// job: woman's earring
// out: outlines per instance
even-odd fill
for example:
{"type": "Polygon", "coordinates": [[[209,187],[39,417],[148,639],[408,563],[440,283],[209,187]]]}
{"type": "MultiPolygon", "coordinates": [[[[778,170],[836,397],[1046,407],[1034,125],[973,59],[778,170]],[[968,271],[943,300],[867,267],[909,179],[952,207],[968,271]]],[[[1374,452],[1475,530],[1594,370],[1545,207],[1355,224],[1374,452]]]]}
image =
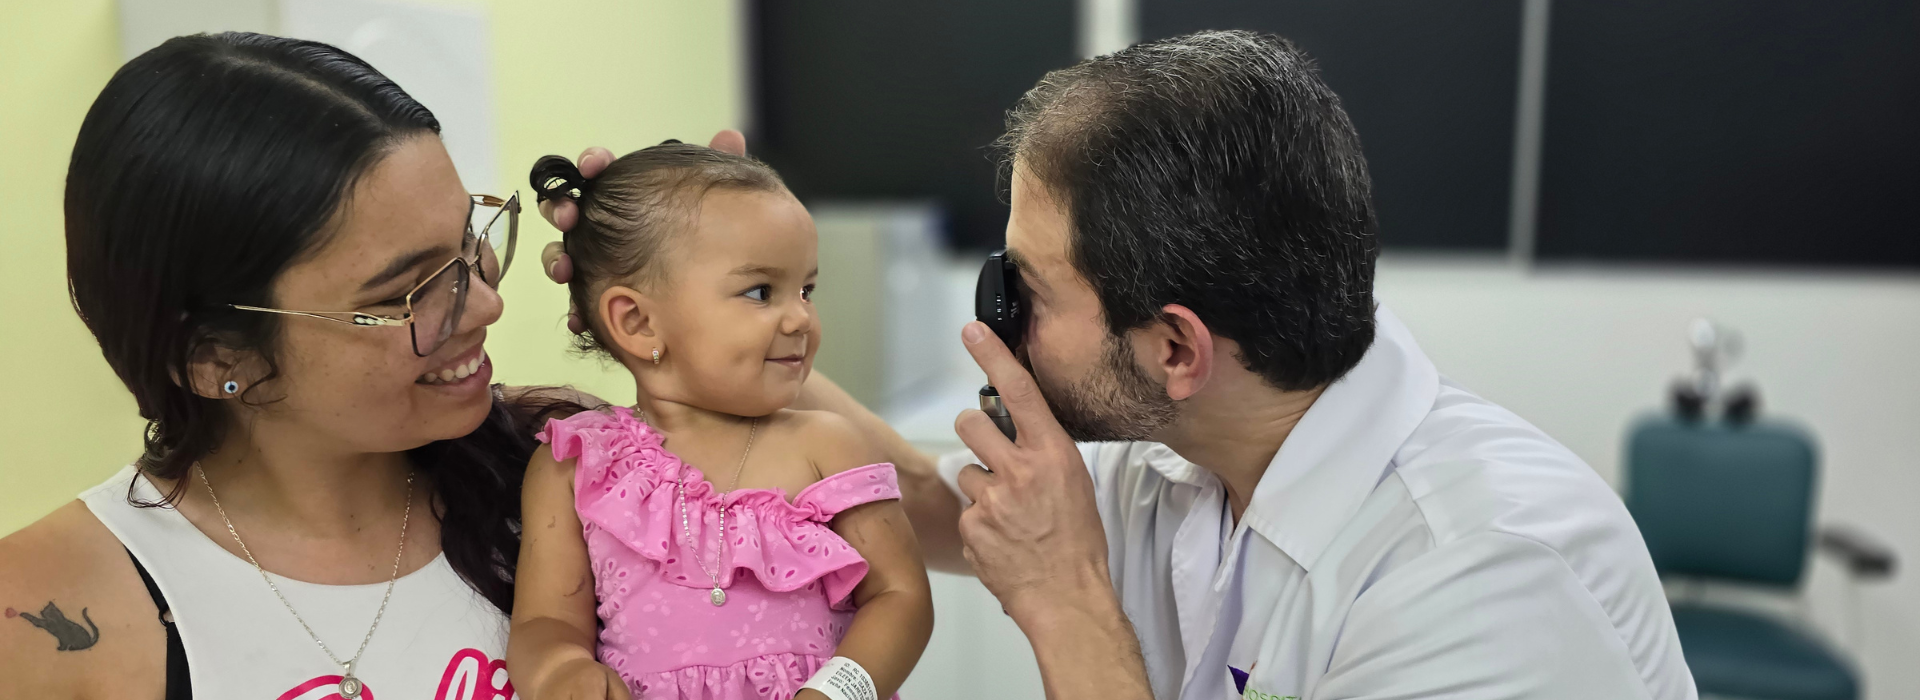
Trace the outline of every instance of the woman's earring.
{"type": "Polygon", "coordinates": [[[662,352],[660,348],[656,347],[652,352],[652,363],[655,365],[659,365],[662,360],[662,352]]]}
{"type": "Polygon", "coordinates": [[[222,388],[226,394],[231,395],[236,394],[239,390],[238,382],[231,380],[225,382],[222,388]]]}

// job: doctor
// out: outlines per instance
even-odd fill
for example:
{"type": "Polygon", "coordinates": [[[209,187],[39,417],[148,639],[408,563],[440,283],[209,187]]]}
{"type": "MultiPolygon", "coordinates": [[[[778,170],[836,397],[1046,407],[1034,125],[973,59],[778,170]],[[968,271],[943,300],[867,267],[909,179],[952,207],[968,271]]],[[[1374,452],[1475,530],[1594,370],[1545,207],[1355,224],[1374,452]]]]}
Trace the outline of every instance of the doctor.
{"type": "Polygon", "coordinates": [[[1403,325],[1371,295],[1377,239],[1370,184],[1358,139],[1338,101],[1302,54],[1281,37],[1215,31],[1144,44],[1047,74],[1011,113],[1004,145],[1013,206],[1006,239],[1030,303],[1030,323],[1017,356],[978,322],[963,329],[963,342],[1007,401],[1019,434],[1010,443],[981,412],[963,413],[955,427],[971,452],[933,460],[821,377],[810,384],[808,402],[849,415],[894,455],[928,560],[973,570],[1032,641],[1050,699],[1510,698],[1689,699],[1696,695],[1656,573],[1634,523],[1610,488],[1569,451],[1524,421],[1441,377],[1403,325]]]}

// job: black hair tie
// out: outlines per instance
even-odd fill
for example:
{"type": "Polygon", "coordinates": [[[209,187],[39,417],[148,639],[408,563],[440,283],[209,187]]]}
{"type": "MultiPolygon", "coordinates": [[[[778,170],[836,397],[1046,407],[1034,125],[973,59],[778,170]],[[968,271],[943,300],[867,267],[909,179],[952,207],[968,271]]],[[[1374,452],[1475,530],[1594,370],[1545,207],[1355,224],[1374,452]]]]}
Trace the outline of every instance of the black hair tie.
{"type": "Polygon", "coordinates": [[[539,159],[532,168],[529,176],[532,189],[536,192],[536,204],[556,198],[563,197],[576,201],[591,189],[591,181],[582,175],[575,163],[564,157],[556,155],[548,155],[539,159]]]}

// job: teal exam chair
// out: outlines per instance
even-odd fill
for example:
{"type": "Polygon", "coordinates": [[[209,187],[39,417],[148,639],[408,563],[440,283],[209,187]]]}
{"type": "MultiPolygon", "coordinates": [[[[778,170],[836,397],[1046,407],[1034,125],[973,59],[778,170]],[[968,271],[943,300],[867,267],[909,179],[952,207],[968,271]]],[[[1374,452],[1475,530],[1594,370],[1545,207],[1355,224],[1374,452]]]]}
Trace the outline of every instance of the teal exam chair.
{"type": "MultiPolygon", "coordinates": [[[[1895,555],[1859,533],[1838,529],[1815,534],[1810,515],[1818,476],[1818,452],[1811,434],[1791,423],[1743,415],[1707,418],[1682,409],[1641,418],[1630,430],[1626,454],[1627,502],[1662,576],[1771,585],[1790,593],[1801,581],[1810,548],[1837,555],[1855,581],[1892,575],[1895,555]]],[[[1857,700],[1861,682],[1850,661],[1799,627],[1767,615],[1675,601],[1672,610],[1685,655],[1701,695],[1760,700],[1857,700]]]]}

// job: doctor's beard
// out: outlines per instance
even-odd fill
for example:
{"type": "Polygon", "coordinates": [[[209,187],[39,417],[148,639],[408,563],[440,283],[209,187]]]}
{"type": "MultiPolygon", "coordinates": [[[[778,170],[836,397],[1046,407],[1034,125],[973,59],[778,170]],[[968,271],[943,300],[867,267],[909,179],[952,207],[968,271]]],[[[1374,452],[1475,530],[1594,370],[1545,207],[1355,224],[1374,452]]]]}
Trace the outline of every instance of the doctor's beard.
{"type": "Polygon", "coordinates": [[[1035,374],[1026,353],[1019,353],[1019,358],[1031,374],[1057,421],[1075,442],[1130,441],[1150,441],[1154,433],[1174,420],[1178,411],[1176,403],[1166,395],[1164,387],[1156,384],[1135,364],[1130,346],[1123,337],[1108,334],[1104,342],[1100,359],[1082,380],[1060,387],[1035,374]]]}

